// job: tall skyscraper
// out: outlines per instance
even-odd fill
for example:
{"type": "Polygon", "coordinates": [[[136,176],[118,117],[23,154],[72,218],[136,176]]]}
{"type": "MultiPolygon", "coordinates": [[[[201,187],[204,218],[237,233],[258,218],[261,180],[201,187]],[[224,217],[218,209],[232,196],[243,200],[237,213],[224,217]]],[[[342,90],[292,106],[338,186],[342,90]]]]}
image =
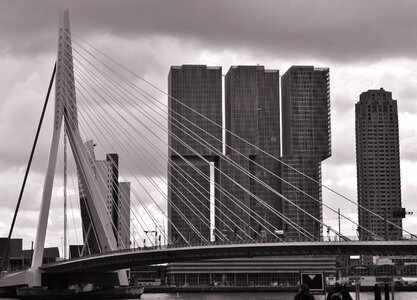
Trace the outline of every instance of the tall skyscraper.
{"type": "MultiPolygon", "coordinates": [[[[278,158],[280,154],[280,121],[279,98],[279,70],[267,70],[262,66],[232,66],[227,73],[225,79],[226,152],[227,157],[246,171],[254,175],[277,191],[279,186],[278,179],[258,165],[260,165],[274,174],[278,174],[278,163],[272,158],[263,153],[259,148],[278,158]]],[[[282,228],[281,221],[272,210],[281,211],[281,199],[275,194],[235,167],[225,159],[220,159],[220,168],[223,173],[220,176],[220,186],[231,193],[228,198],[224,193],[220,193],[219,202],[216,206],[216,212],[219,218],[216,227],[229,239],[236,239],[238,234],[241,238],[258,238],[271,236],[277,228],[282,228]],[[250,191],[252,195],[243,190],[239,185],[250,191]],[[244,229],[244,233],[239,229],[244,229]]]]}
{"type": "MultiPolygon", "coordinates": [[[[117,154],[107,154],[106,160],[96,160],[94,151],[95,143],[90,140],[85,143],[85,148],[92,172],[99,190],[106,201],[106,206],[108,210],[108,219],[105,225],[112,229],[116,238],[117,244],[120,249],[129,248],[130,244],[130,183],[118,181],[119,174],[118,167],[119,163],[117,154]]],[[[83,186],[79,180],[79,186],[80,202],[84,241],[87,240],[86,247],[86,251],[91,254],[100,252],[100,247],[96,236],[94,227],[92,225],[90,212],[86,200],[83,186]]]]}
{"type": "Polygon", "coordinates": [[[169,137],[168,192],[168,216],[170,220],[168,227],[168,234],[171,240],[176,241],[186,240],[190,241],[202,239],[210,240],[213,234],[214,226],[212,221],[214,212],[214,201],[210,195],[211,184],[208,178],[214,179],[214,165],[218,165],[218,155],[215,150],[222,151],[222,80],[221,67],[210,67],[202,65],[171,66],[168,78],[169,106],[169,137]],[[205,141],[213,148],[206,148],[205,141]],[[207,163],[205,159],[213,164],[207,163]]]}
{"type": "MultiPolygon", "coordinates": [[[[285,182],[280,183],[283,196],[290,200],[317,219],[322,221],[321,162],[331,156],[330,100],[329,73],[328,68],[316,68],[312,66],[292,66],[282,77],[282,137],[283,149],[282,160],[287,164],[299,171],[299,172],[283,164],[281,168],[282,178],[302,191],[300,191],[285,182]],[[298,172],[308,175],[310,179],[298,172]]],[[[320,223],[288,202],[283,200],[283,213],[318,239],[322,236],[322,227],[320,223]]],[[[284,231],[287,237],[302,238],[301,234],[291,226],[284,224],[284,231]]]]}
{"type": "Polygon", "coordinates": [[[386,219],[402,228],[402,218],[405,212],[401,207],[400,159],[399,152],[399,139],[398,120],[397,101],[392,99],[392,94],[382,89],[369,91],[361,93],[359,102],[355,104],[356,127],[356,148],[357,182],[358,203],[368,209],[382,217],[382,219],[360,208],[358,209],[359,221],[359,234],[362,241],[374,238],[366,229],[384,238],[391,239],[398,239],[402,237],[402,230],[386,223],[386,219]]]}
{"type": "MultiPolygon", "coordinates": [[[[285,226],[278,213],[283,214],[290,218],[297,216],[296,222],[318,237],[321,233],[320,226],[288,205],[284,209],[281,197],[253,179],[248,172],[277,191],[283,188],[285,195],[321,220],[321,187],[291,170],[280,167],[280,163],[275,159],[280,157],[280,133],[279,70],[267,70],[262,66],[235,66],[230,68],[225,77],[225,128],[226,156],[215,154],[178,131],[178,127],[203,136],[188,120],[203,123],[211,134],[221,140],[222,133],[219,127],[211,128],[202,117],[195,117],[185,106],[190,106],[221,125],[221,69],[217,72],[210,69],[216,79],[206,74],[209,68],[202,66],[171,67],[169,78],[169,94],[185,105],[176,105],[176,100],[169,99],[169,132],[174,135],[169,137],[171,162],[176,164],[169,167],[169,216],[173,224],[170,230],[170,237],[174,239],[181,233],[192,240],[193,231],[174,210],[175,205],[199,229],[202,215],[207,219],[214,212],[216,218],[214,234],[217,240],[241,241],[250,239],[266,240],[285,226]],[[307,190],[318,199],[318,203],[288,187],[280,185],[280,181],[274,174],[282,177],[280,171],[284,171],[284,177],[302,190],[307,190]],[[207,191],[210,185],[207,179],[209,172],[220,187],[215,190],[215,211],[209,209],[207,191]],[[192,151],[174,139],[179,135],[184,142],[220,169],[215,171],[192,151]],[[190,174],[199,184],[199,188],[192,187],[180,174],[190,174]],[[195,210],[204,213],[194,217],[184,197],[197,206],[195,210]],[[188,158],[186,164],[181,156],[188,158]],[[200,204],[195,195],[204,203],[200,204]],[[175,194],[175,190],[182,193],[175,194]]],[[[330,156],[330,119],[328,69],[319,69],[312,67],[292,67],[283,79],[283,87],[286,91],[283,115],[286,136],[282,141],[287,149],[285,159],[297,168],[320,181],[321,161],[330,156]]],[[[312,259],[322,264],[328,260],[334,269],[334,257],[283,258],[268,257],[262,265],[259,260],[250,258],[214,261],[208,266],[207,262],[170,263],[166,271],[173,285],[210,284],[217,281],[239,284],[269,283],[282,280],[283,269],[290,265],[310,265],[312,259]]],[[[211,138],[209,143],[221,152],[222,144],[211,138]]],[[[299,236],[289,227],[286,233],[288,237],[299,236]]],[[[204,236],[210,233],[201,231],[204,236]]]]}

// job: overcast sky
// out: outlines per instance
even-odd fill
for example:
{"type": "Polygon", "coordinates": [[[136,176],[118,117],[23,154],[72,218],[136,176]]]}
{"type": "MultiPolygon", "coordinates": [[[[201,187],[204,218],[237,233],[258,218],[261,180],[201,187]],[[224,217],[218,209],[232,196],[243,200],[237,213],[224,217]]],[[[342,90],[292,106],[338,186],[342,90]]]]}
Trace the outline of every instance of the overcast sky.
{"type": "MultiPolygon", "coordinates": [[[[351,199],[356,200],[355,136],[354,131],[354,106],[361,92],[382,87],[391,92],[399,107],[402,196],[403,206],[416,214],[407,217],[404,223],[405,228],[415,232],[417,227],[417,204],[414,193],[417,183],[417,43],[415,36],[417,27],[417,4],[414,0],[404,1],[336,1],[278,0],[264,1],[241,0],[237,1],[154,0],[144,1],[68,1],[44,0],[32,1],[0,0],[0,88],[2,95],[0,102],[0,187],[1,193],[0,222],[0,235],[7,235],[20,188],[53,65],[56,58],[58,20],[60,9],[70,8],[72,34],[89,42],[161,88],[167,91],[167,74],[171,65],[198,64],[222,66],[224,74],[233,65],[264,65],[268,68],[279,69],[282,75],[292,65],[311,65],[330,68],[332,133],[333,156],[323,163],[323,182],[351,199]]],[[[24,238],[24,246],[29,247],[34,237],[45,167],[51,133],[43,131],[37,153],[14,236],[24,238]]],[[[59,245],[62,234],[62,203],[55,201],[51,214],[47,245],[59,245]]],[[[331,194],[324,192],[323,201],[337,208],[338,203],[331,194]]],[[[356,217],[354,210],[342,207],[349,214],[356,217]]],[[[341,230],[354,233],[351,225],[341,230]]],[[[46,121],[52,122],[51,115],[46,121]]]]}

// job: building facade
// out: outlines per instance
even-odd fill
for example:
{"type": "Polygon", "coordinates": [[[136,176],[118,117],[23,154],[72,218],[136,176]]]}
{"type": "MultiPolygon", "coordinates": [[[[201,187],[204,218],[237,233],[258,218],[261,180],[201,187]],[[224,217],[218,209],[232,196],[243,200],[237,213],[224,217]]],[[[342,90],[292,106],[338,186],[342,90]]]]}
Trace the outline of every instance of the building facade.
{"type": "Polygon", "coordinates": [[[214,180],[214,165],[218,165],[218,151],[222,152],[222,80],[221,67],[210,67],[203,65],[183,65],[181,66],[172,66],[168,76],[168,87],[169,97],[168,102],[169,134],[168,138],[169,148],[168,153],[169,157],[168,168],[168,217],[170,221],[168,225],[168,236],[174,242],[209,240],[213,238],[215,227],[212,221],[214,216],[214,195],[209,191],[213,188],[210,179],[214,180]]]}
{"type": "Polygon", "coordinates": [[[316,68],[312,66],[292,66],[282,77],[282,156],[281,173],[283,180],[281,184],[282,195],[293,203],[283,199],[283,214],[308,231],[303,234],[289,223],[284,224],[284,232],[287,237],[301,239],[313,237],[319,240],[322,236],[322,200],[321,177],[321,162],[331,156],[330,100],[329,69],[325,68],[316,68]],[[308,215],[301,210],[308,211],[308,215]]]}
{"type": "MultiPolygon", "coordinates": [[[[119,182],[119,163],[118,154],[106,154],[106,160],[96,160],[94,151],[95,143],[90,140],[85,143],[85,148],[87,155],[98,189],[106,203],[106,207],[108,211],[108,219],[105,225],[113,230],[117,243],[118,249],[125,249],[130,247],[130,183],[126,182],[119,182]]],[[[84,252],[92,254],[100,252],[100,246],[92,223],[84,189],[80,180],[79,187],[81,214],[83,230],[83,236],[85,247],[84,252]]]]}
{"type": "MultiPolygon", "coordinates": [[[[248,240],[266,241],[277,234],[276,230],[283,231],[290,238],[298,236],[297,231],[293,230],[282,221],[282,215],[292,218],[317,238],[321,237],[321,224],[300,213],[290,205],[285,205],[282,200],[272,189],[279,192],[282,188],[284,195],[314,215],[318,220],[322,221],[321,202],[321,185],[311,182],[294,171],[281,166],[278,160],[281,156],[280,111],[280,83],[278,70],[268,70],[261,66],[241,66],[231,67],[225,77],[225,108],[224,113],[225,129],[225,155],[219,155],[222,151],[222,133],[219,129],[222,123],[221,80],[221,69],[202,66],[171,67],[169,78],[169,163],[168,168],[169,214],[172,224],[169,228],[169,236],[174,241],[184,239],[192,241],[199,238],[195,232],[208,238],[209,232],[203,231],[202,222],[215,216],[214,236],[216,240],[227,240],[231,241],[248,240]],[[308,192],[317,202],[281,184],[279,177],[283,177],[299,188],[308,192]],[[216,183],[214,211],[210,207],[213,203],[208,192],[211,186],[208,177],[216,183]],[[197,124],[209,133],[209,147],[195,141],[208,135],[191,123],[197,124]],[[190,108],[209,118],[219,125],[214,127],[190,108]],[[194,229],[184,221],[184,217],[192,221],[194,229]],[[249,174],[254,175],[269,187],[254,179],[249,174]]],[[[312,67],[292,67],[283,78],[283,137],[284,159],[296,168],[321,182],[321,162],[331,155],[330,137],[329,70],[312,67]]],[[[335,271],[335,257],[313,257],[292,258],[270,257],[268,258],[220,260],[168,264],[167,269],[168,283],[178,285],[213,285],[217,283],[229,285],[247,285],[296,284],[299,280],[300,271],[320,269],[330,273],[335,271]]]]}
{"type": "Polygon", "coordinates": [[[131,221],[130,214],[130,196],[131,186],[130,182],[119,182],[118,205],[118,209],[116,213],[118,213],[117,237],[118,243],[120,248],[124,248],[125,249],[130,247],[130,219],[131,221]]]}
{"type": "Polygon", "coordinates": [[[357,182],[358,204],[365,208],[358,208],[359,225],[359,235],[362,240],[367,240],[377,238],[370,233],[371,232],[385,239],[402,239],[402,219],[405,215],[405,211],[401,206],[400,158],[399,151],[399,135],[397,101],[392,99],[392,93],[382,89],[376,90],[369,90],[361,94],[359,102],[355,104],[356,128],[356,148],[357,182]],[[400,229],[386,222],[387,220],[400,227],[400,229]],[[374,212],[377,216],[366,210],[374,212]]]}
{"type": "Polygon", "coordinates": [[[232,66],[225,76],[225,149],[226,157],[222,155],[222,107],[221,68],[191,65],[171,67],[168,80],[169,97],[169,150],[168,183],[169,199],[168,209],[170,220],[169,235],[172,239],[177,240],[214,236],[219,239],[258,239],[271,237],[277,229],[290,238],[306,238],[294,226],[283,220],[282,214],[305,229],[308,235],[318,238],[322,236],[321,162],[331,156],[329,70],[305,66],[293,66],[282,76],[282,149],[282,159],[286,164],[280,164],[275,158],[281,157],[279,70],[267,70],[262,66],[232,66]],[[214,195],[210,195],[210,177],[217,185],[214,195]],[[207,220],[212,220],[215,214],[215,225],[206,226],[207,220]],[[281,191],[284,197],[280,197],[272,190],[281,191]],[[286,181],[278,180],[279,175],[286,181]],[[183,220],[190,220],[191,225],[183,220]],[[187,174],[193,175],[191,180],[187,174]],[[255,175],[256,179],[247,175],[255,175]]]}
{"type": "Polygon", "coordinates": [[[331,256],[325,257],[321,256],[293,257],[281,257],[265,257],[230,259],[221,259],[200,261],[198,264],[190,262],[178,263],[172,263],[167,266],[166,273],[169,285],[182,286],[267,286],[271,287],[276,286],[286,287],[299,285],[300,279],[300,273],[306,272],[317,273],[315,272],[325,273],[325,276],[335,276],[336,272],[336,256],[331,256]]]}
{"type": "Polygon", "coordinates": [[[278,195],[252,178],[248,174],[253,175],[277,192],[279,185],[279,180],[274,176],[278,174],[278,163],[273,157],[280,158],[280,120],[279,97],[279,70],[269,70],[259,66],[232,66],[227,73],[225,79],[225,90],[226,154],[228,159],[220,159],[220,186],[231,193],[219,193],[219,204],[215,207],[220,220],[216,226],[225,235],[230,239],[242,238],[247,239],[251,238],[256,239],[268,238],[274,235],[274,231],[278,228],[282,228],[281,220],[276,213],[281,211],[281,200],[278,195]]]}

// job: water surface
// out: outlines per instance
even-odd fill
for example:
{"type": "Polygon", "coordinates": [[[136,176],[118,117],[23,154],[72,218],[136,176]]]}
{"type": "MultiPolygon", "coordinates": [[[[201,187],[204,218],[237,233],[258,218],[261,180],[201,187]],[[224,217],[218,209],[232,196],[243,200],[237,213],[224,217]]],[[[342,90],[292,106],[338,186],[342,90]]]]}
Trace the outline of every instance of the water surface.
{"type": "MultiPolygon", "coordinates": [[[[177,295],[176,293],[158,294],[143,294],[141,299],[150,300],[174,300],[172,299],[181,300],[293,300],[295,293],[260,292],[242,292],[238,293],[180,293],[177,295]]],[[[417,299],[417,292],[395,292],[394,300],[408,300],[417,299]]],[[[360,300],[374,300],[374,292],[362,292],[360,295],[360,300]]],[[[323,300],[325,299],[324,295],[315,295],[315,300],[323,300]]],[[[351,293],[352,298],[355,299],[355,294],[351,293]]],[[[384,299],[384,294],[382,294],[382,298],[384,299]]]]}

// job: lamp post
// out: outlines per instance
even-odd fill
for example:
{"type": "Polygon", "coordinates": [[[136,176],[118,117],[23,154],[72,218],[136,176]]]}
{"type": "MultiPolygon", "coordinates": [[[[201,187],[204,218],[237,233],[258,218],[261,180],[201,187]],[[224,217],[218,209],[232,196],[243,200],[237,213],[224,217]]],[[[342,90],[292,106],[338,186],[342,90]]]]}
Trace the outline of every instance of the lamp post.
{"type": "Polygon", "coordinates": [[[130,219],[132,223],[131,222],[132,226],[132,241],[133,249],[137,248],[135,246],[136,243],[135,242],[135,229],[134,222],[134,218],[132,218],[130,219]]]}
{"type": "Polygon", "coordinates": [[[60,239],[61,243],[61,248],[62,252],[61,252],[63,256],[64,254],[64,250],[63,239],[65,238],[61,237],[60,239]]]}
{"type": "Polygon", "coordinates": [[[156,248],[157,244],[157,233],[159,233],[155,230],[149,230],[151,231],[145,230],[144,233],[146,234],[150,233],[154,233],[155,234],[154,237],[155,240],[154,245],[156,248]]]}
{"type": "Polygon", "coordinates": [[[340,212],[340,208],[338,208],[338,235],[339,233],[338,239],[340,242],[341,238],[341,226],[340,215],[341,217],[340,212]]]}
{"type": "MultiPolygon", "coordinates": [[[[165,223],[165,214],[166,214],[164,211],[163,216],[163,220],[162,218],[163,227],[162,225],[163,231],[163,244],[166,245],[166,238],[165,223]]],[[[168,226],[168,221],[167,224],[168,226]]]]}

